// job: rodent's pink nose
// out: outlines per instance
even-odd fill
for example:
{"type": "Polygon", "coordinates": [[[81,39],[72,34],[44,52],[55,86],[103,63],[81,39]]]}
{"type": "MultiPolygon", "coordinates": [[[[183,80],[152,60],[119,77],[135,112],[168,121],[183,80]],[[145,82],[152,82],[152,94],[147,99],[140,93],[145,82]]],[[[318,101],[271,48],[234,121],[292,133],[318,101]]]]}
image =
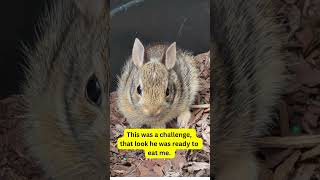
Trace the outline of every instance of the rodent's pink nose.
{"type": "Polygon", "coordinates": [[[158,116],[161,112],[161,108],[143,108],[144,115],[145,114],[149,116],[158,116]]]}

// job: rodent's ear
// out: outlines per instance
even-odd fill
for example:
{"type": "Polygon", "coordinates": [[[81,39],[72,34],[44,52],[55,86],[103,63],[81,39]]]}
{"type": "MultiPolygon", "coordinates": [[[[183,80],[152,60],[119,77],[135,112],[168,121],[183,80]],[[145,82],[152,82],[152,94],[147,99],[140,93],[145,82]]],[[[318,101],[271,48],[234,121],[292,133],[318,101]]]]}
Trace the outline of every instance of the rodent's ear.
{"type": "Polygon", "coordinates": [[[81,12],[86,16],[87,16],[91,18],[95,18],[101,16],[107,9],[107,0],[74,0],[75,3],[81,12]]]}
{"type": "Polygon", "coordinates": [[[144,60],[144,56],[145,50],[143,45],[139,39],[137,38],[135,38],[135,39],[132,51],[132,58],[133,62],[137,67],[141,67],[143,64],[144,60]]]}
{"type": "Polygon", "coordinates": [[[168,68],[166,69],[170,69],[174,67],[176,60],[176,42],[175,42],[171,44],[166,51],[165,62],[165,66],[168,68]]]}

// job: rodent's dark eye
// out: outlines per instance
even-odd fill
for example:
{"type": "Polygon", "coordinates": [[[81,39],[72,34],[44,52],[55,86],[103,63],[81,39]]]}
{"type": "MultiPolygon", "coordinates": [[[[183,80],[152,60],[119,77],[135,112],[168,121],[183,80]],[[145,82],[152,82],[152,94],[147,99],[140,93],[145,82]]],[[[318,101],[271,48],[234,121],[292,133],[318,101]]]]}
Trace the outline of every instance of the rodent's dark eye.
{"type": "Polygon", "coordinates": [[[89,79],[86,86],[86,96],[88,100],[97,105],[100,105],[101,103],[101,87],[99,82],[95,75],[92,75],[89,79]]]}
{"type": "Polygon", "coordinates": [[[141,95],[142,93],[142,91],[140,85],[138,85],[137,90],[138,94],[141,95]]]}
{"type": "Polygon", "coordinates": [[[169,96],[170,95],[169,88],[167,88],[166,91],[166,96],[169,96]]]}

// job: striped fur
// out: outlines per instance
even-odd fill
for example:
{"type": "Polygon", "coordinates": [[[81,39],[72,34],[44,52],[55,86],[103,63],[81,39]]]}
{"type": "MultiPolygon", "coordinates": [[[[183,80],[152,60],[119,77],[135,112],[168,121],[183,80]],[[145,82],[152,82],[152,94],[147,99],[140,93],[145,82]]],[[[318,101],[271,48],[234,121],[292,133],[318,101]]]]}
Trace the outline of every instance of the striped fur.
{"type": "Polygon", "coordinates": [[[107,3],[102,0],[60,0],[54,2],[50,11],[46,13],[40,24],[40,34],[34,48],[26,48],[25,53],[28,58],[28,64],[25,70],[27,79],[23,87],[28,115],[25,125],[25,137],[31,153],[40,163],[49,178],[62,180],[79,179],[104,179],[106,175],[106,159],[107,147],[106,136],[108,108],[109,69],[107,58],[109,53],[108,48],[109,19],[107,3]],[[88,101],[85,95],[88,79],[94,74],[97,78],[102,88],[102,101],[101,106],[94,105],[88,101]],[[87,5],[90,1],[91,6],[87,5]]]}
{"type": "Polygon", "coordinates": [[[216,52],[216,58],[213,58],[212,92],[214,92],[212,98],[213,108],[213,120],[214,138],[213,142],[215,159],[216,173],[217,180],[254,180],[258,179],[258,165],[253,154],[255,150],[255,146],[254,142],[255,138],[266,133],[271,122],[271,117],[272,108],[277,102],[284,84],[284,74],[285,68],[283,59],[287,56],[283,49],[283,41],[280,29],[275,23],[275,17],[271,8],[269,1],[251,0],[244,1],[234,0],[213,0],[211,3],[211,27],[213,51],[216,52]]]}
{"type": "Polygon", "coordinates": [[[193,102],[198,89],[198,84],[197,71],[193,64],[193,56],[188,52],[178,49],[177,50],[177,60],[173,69],[167,70],[164,64],[164,55],[168,46],[167,44],[154,44],[145,48],[145,60],[144,65],[140,68],[134,65],[130,56],[123,69],[119,80],[117,92],[118,94],[118,107],[121,113],[125,116],[132,127],[140,127],[144,125],[152,127],[165,127],[166,123],[177,117],[186,111],[189,112],[189,107],[193,102]],[[150,109],[154,107],[161,107],[161,113],[159,117],[153,118],[146,116],[142,109],[146,108],[150,109]],[[137,87],[140,83],[143,86],[142,95],[141,97],[137,95],[137,87]],[[166,89],[168,84],[170,93],[169,97],[166,97],[166,89]]]}

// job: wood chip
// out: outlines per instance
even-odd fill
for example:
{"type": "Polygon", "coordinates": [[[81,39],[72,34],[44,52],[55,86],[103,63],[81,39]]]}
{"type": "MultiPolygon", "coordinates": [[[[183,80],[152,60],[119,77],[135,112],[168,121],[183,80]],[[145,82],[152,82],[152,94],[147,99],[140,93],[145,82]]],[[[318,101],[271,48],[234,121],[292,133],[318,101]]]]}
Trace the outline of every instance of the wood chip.
{"type": "Polygon", "coordinates": [[[292,170],[295,164],[299,158],[301,154],[301,152],[299,151],[295,151],[292,155],[281,164],[279,165],[275,171],[274,175],[273,180],[288,180],[289,174],[292,170]]]}
{"type": "Polygon", "coordinates": [[[201,118],[203,114],[204,110],[203,109],[199,112],[198,112],[189,124],[190,125],[192,125],[196,123],[200,120],[201,120],[201,118]]]}
{"type": "Polygon", "coordinates": [[[320,145],[315,146],[317,147],[312,148],[312,149],[307,151],[302,154],[301,159],[302,160],[304,160],[312,158],[316,156],[319,156],[320,154],[320,145]]]}
{"type": "Polygon", "coordinates": [[[286,3],[291,4],[295,4],[297,0],[285,0],[286,3]]]}
{"type": "Polygon", "coordinates": [[[188,164],[191,165],[187,168],[189,172],[194,173],[192,172],[197,171],[203,169],[208,169],[210,168],[210,164],[205,162],[192,162],[188,164]]]}
{"type": "Polygon", "coordinates": [[[261,169],[260,173],[259,180],[272,180],[272,179],[274,175],[272,170],[264,168],[265,169],[261,169]]]}
{"type": "Polygon", "coordinates": [[[309,125],[313,128],[316,128],[318,124],[318,115],[313,112],[309,110],[310,111],[308,111],[305,113],[303,119],[304,117],[304,122],[305,120],[308,124],[309,125]]]}
{"type": "Polygon", "coordinates": [[[313,174],[314,171],[318,165],[314,164],[303,164],[298,168],[297,172],[292,180],[309,180],[313,174]]]}
{"type": "Polygon", "coordinates": [[[164,175],[163,170],[164,169],[160,166],[155,165],[153,168],[153,170],[157,175],[158,176],[160,177],[164,175]]]}
{"type": "Polygon", "coordinates": [[[200,104],[198,105],[191,105],[191,108],[199,108],[197,109],[204,108],[202,109],[210,108],[210,104],[200,104]]]}
{"type": "Polygon", "coordinates": [[[301,63],[297,65],[292,66],[291,69],[296,73],[297,77],[297,82],[307,85],[311,87],[315,86],[315,85],[319,84],[320,80],[320,70],[315,69],[311,67],[308,63],[304,62],[301,63]]]}
{"type": "Polygon", "coordinates": [[[273,155],[267,159],[265,163],[267,167],[271,169],[275,167],[279,164],[293,152],[293,149],[288,149],[284,150],[280,152],[273,155]]]}
{"type": "Polygon", "coordinates": [[[140,164],[136,164],[137,166],[137,168],[140,172],[140,176],[144,177],[145,176],[155,176],[155,172],[154,174],[153,169],[149,169],[149,167],[146,167],[140,164]]]}
{"type": "Polygon", "coordinates": [[[290,131],[289,127],[289,123],[288,110],[287,105],[285,101],[281,101],[280,110],[280,119],[279,117],[280,122],[279,123],[281,131],[281,136],[285,136],[289,135],[290,131]]]}
{"type": "Polygon", "coordinates": [[[291,5],[293,6],[290,6],[288,17],[289,19],[289,23],[291,30],[291,32],[294,32],[299,29],[299,28],[301,24],[301,13],[299,9],[296,5],[291,5]]]}
{"type": "Polygon", "coordinates": [[[313,147],[319,144],[320,144],[320,135],[304,135],[300,136],[296,136],[276,137],[274,136],[259,138],[257,141],[258,146],[262,148],[290,148],[288,147],[297,148],[308,148],[313,147]]]}

